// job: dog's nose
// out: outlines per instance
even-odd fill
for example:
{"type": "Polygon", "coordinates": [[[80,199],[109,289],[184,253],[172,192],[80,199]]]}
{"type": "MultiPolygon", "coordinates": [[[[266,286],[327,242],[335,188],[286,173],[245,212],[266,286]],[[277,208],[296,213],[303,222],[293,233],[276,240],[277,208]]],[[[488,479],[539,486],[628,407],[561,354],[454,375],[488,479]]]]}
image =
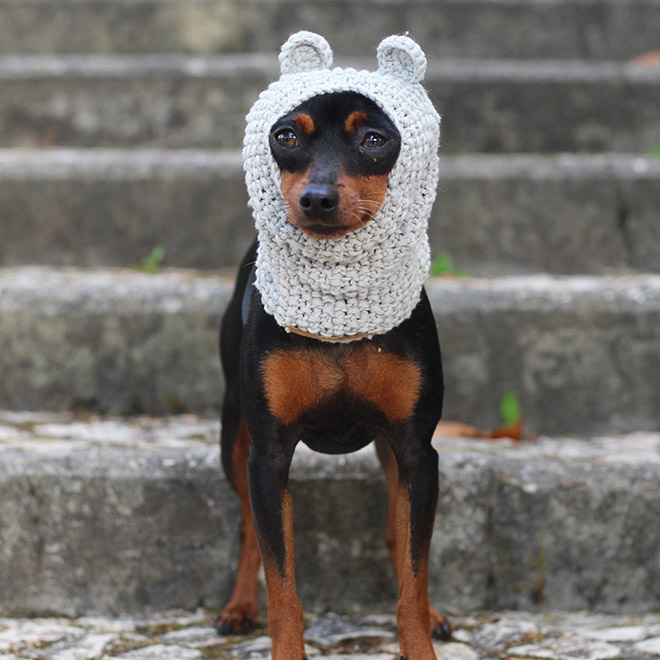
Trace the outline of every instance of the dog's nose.
{"type": "Polygon", "coordinates": [[[300,196],[299,203],[302,210],[308,217],[319,219],[326,218],[336,211],[339,205],[339,194],[337,188],[331,185],[314,184],[306,187],[302,192],[300,196]]]}

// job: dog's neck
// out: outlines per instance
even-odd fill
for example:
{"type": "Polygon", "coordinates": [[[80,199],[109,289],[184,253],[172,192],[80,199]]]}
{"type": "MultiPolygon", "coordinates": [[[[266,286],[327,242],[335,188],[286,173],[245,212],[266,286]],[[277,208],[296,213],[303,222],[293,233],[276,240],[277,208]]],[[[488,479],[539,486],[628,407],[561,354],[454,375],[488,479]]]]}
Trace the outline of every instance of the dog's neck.
{"type": "Polygon", "coordinates": [[[376,217],[365,226],[341,238],[325,240],[309,238],[288,222],[283,206],[275,217],[257,218],[259,241],[256,282],[265,310],[275,318],[278,324],[292,331],[326,341],[351,341],[387,332],[408,318],[419,301],[429,264],[429,251],[425,218],[422,224],[398,223],[391,211],[398,205],[386,201],[376,217]]]}

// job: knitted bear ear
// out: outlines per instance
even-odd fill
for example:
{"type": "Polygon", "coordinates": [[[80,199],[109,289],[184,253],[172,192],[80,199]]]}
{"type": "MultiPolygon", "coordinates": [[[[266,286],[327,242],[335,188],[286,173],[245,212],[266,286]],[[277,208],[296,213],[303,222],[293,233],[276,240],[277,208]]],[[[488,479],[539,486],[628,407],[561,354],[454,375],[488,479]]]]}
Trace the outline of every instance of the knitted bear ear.
{"type": "Polygon", "coordinates": [[[377,49],[378,71],[401,79],[411,83],[419,83],[423,81],[426,70],[426,57],[420,46],[410,37],[402,35],[392,35],[382,40],[377,49]]]}
{"type": "Polygon", "coordinates": [[[289,37],[282,47],[279,57],[281,75],[330,68],[333,60],[332,51],[327,41],[320,35],[307,31],[299,31],[289,37]]]}

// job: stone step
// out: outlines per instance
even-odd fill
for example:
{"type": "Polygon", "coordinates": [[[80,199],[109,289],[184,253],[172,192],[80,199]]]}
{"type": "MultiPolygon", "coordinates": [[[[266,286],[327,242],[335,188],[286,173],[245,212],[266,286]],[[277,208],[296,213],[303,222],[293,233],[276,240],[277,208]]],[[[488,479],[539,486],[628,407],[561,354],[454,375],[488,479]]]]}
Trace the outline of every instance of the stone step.
{"type": "MultiPolygon", "coordinates": [[[[164,266],[214,269],[237,264],[255,235],[244,188],[241,154],[232,151],[94,150],[0,150],[0,205],[4,216],[0,228],[0,265],[39,264],[89,266],[136,266],[158,244],[165,248],[164,266]]],[[[432,254],[449,253],[455,265],[475,276],[540,271],[563,274],[608,272],[624,269],[660,271],[660,233],[656,230],[660,219],[660,158],[612,154],[585,157],[565,154],[556,156],[528,155],[482,155],[442,156],[440,189],[430,224],[432,254]]]]}
{"type": "MultiPolygon", "coordinates": [[[[0,417],[0,471],[1,517],[0,608],[5,615],[40,614],[117,614],[171,608],[219,607],[228,597],[235,574],[238,548],[238,507],[218,464],[217,422],[188,417],[169,419],[72,419],[67,415],[4,413],[0,417]]],[[[647,432],[594,438],[543,438],[513,446],[509,441],[485,442],[438,438],[440,494],[430,560],[430,590],[433,603],[452,612],[498,608],[586,609],[625,613],[655,610],[660,606],[658,552],[660,545],[660,435],[647,432]]],[[[298,586],[306,610],[394,610],[395,588],[382,538],[385,515],[384,485],[371,447],[350,456],[322,456],[299,446],[292,469],[298,586]]]]}
{"type": "MultiPolygon", "coordinates": [[[[442,278],[430,280],[427,288],[437,319],[446,373],[446,418],[471,423],[486,428],[499,426],[499,402],[509,392],[517,396],[530,433],[592,433],[660,429],[660,275],[608,277],[553,277],[541,275],[484,279],[442,278]]],[[[222,391],[217,352],[218,321],[231,293],[230,280],[188,271],[172,271],[151,275],[124,270],[96,271],[19,268],[0,270],[0,407],[15,409],[78,409],[125,414],[217,411],[222,391]]]]}
{"type": "MultiPolygon", "coordinates": [[[[276,54],[259,53],[196,57],[172,55],[114,56],[0,56],[0,143],[4,146],[134,146],[236,148],[242,143],[245,113],[268,82],[278,75],[276,54]]],[[[431,60],[425,82],[443,117],[443,146],[445,153],[464,152],[630,151],[647,154],[660,143],[657,102],[660,97],[660,68],[627,63],[572,61],[535,61],[431,60]]],[[[374,68],[374,57],[347,62],[356,66],[374,68]]]]}
{"type": "Polygon", "coordinates": [[[84,53],[180,52],[199,53],[277,49],[291,33],[304,28],[323,32],[335,50],[353,55],[370,55],[381,37],[409,30],[430,56],[501,58],[580,58],[625,59],[660,46],[660,4],[655,0],[593,0],[588,2],[511,0],[458,0],[454,2],[369,0],[357,2],[350,0],[168,0],[110,0],[100,3],[90,0],[0,0],[0,53],[84,53]]]}
{"type": "MultiPolygon", "coordinates": [[[[93,660],[98,657],[119,659],[198,660],[210,657],[232,657],[269,660],[271,648],[263,614],[258,626],[250,636],[218,637],[211,624],[218,612],[198,608],[192,612],[184,610],[157,611],[129,616],[101,616],[22,618],[5,618],[0,621],[0,648],[11,649],[13,654],[5,655],[5,660],[16,660],[16,652],[31,658],[36,646],[40,654],[60,660],[93,660]]],[[[660,657],[660,615],[656,613],[626,615],[585,612],[528,612],[499,610],[451,617],[455,628],[452,642],[432,642],[439,660],[491,660],[495,657],[563,659],[567,658],[635,660],[660,657]]],[[[395,617],[391,606],[387,611],[343,615],[327,611],[319,615],[306,611],[304,638],[307,655],[332,660],[389,660],[399,652],[395,631],[395,617]]]]}

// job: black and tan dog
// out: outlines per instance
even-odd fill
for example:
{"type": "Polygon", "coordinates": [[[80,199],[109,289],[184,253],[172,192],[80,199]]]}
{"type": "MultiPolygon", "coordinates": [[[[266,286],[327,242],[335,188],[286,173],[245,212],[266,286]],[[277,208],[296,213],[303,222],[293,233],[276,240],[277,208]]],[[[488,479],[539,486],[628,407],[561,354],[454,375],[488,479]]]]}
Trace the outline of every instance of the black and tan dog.
{"type": "MultiPolygon", "coordinates": [[[[387,480],[388,515],[385,539],[399,585],[398,621],[402,656],[410,660],[434,658],[430,636],[446,639],[452,632],[447,620],[428,605],[428,556],[438,493],[437,455],[430,442],[441,413],[443,390],[441,356],[434,319],[425,291],[409,319],[385,334],[349,343],[322,341],[286,331],[265,311],[254,283],[255,242],[240,267],[236,288],[221,328],[221,356],[227,384],[222,417],[222,455],[224,468],[242,506],[240,565],[234,594],[216,623],[220,634],[249,632],[257,617],[257,573],[261,556],[265,570],[273,660],[301,660],[304,656],[302,610],[295,589],[292,502],[288,484],[289,467],[295,447],[300,440],[316,451],[333,454],[353,452],[373,441],[387,480]]],[[[311,237],[333,240],[368,223],[378,211],[387,191],[388,175],[399,155],[401,137],[396,127],[374,102],[355,92],[339,92],[313,97],[276,121],[270,133],[270,149],[279,168],[289,221],[311,237]]]]}

